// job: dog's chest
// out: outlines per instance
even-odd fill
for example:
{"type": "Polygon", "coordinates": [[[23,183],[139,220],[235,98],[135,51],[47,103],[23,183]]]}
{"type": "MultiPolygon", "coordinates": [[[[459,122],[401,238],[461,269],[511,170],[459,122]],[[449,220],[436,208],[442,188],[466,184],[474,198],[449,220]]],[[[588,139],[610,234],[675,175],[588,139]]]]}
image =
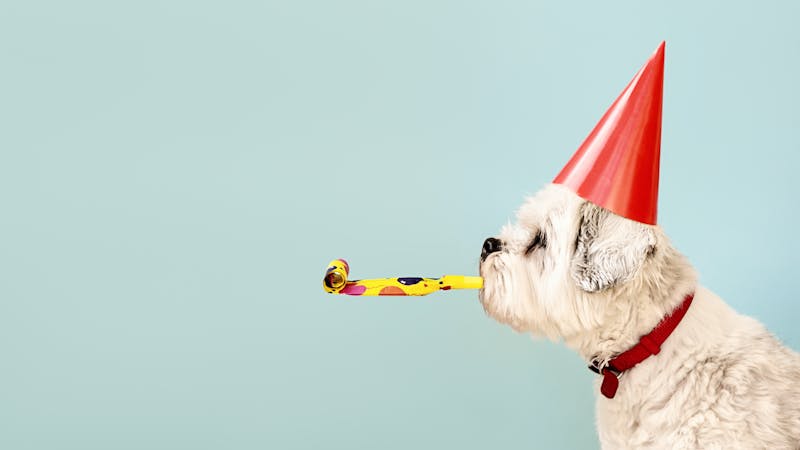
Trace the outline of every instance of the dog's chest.
{"type": "Polygon", "coordinates": [[[612,400],[601,396],[598,398],[596,407],[598,431],[603,447],[620,449],[631,448],[661,448],[654,436],[662,437],[670,431],[667,423],[671,422],[664,410],[664,402],[669,400],[664,398],[651,399],[638,397],[634,398],[630,393],[622,390],[612,400]]]}
{"type": "MultiPolygon", "coordinates": [[[[675,380],[658,370],[634,370],[620,378],[620,386],[616,396],[612,400],[599,395],[596,407],[598,431],[604,448],[631,449],[691,448],[688,442],[681,444],[681,439],[692,439],[685,428],[686,422],[687,397],[682,395],[676,388],[675,380]]],[[[600,378],[596,383],[599,392],[600,378]]]]}

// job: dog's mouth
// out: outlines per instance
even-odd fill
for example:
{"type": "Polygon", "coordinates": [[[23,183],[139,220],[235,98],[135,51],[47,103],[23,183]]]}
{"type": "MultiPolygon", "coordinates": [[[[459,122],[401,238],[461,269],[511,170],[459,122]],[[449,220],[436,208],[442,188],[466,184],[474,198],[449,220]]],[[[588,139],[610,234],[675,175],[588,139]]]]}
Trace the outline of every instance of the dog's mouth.
{"type": "Polygon", "coordinates": [[[497,283],[499,274],[498,259],[497,254],[482,255],[478,270],[479,274],[483,279],[483,287],[478,291],[482,301],[488,298],[498,288],[497,283]]]}

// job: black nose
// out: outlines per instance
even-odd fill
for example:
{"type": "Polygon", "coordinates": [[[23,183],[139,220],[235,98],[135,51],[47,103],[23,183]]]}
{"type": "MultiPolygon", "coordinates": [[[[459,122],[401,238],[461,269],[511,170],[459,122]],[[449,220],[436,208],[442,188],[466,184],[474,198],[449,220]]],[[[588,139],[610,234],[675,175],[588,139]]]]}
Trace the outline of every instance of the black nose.
{"type": "Polygon", "coordinates": [[[502,242],[501,240],[491,237],[485,240],[483,246],[481,254],[481,259],[483,260],[489,255],[502,249],[502,242]]]}

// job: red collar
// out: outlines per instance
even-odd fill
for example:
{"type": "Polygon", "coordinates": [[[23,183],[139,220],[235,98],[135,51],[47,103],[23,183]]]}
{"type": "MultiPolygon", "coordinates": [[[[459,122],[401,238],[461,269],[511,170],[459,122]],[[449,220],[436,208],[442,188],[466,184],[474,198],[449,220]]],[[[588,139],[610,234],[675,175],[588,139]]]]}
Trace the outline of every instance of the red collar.
{"type": "Polygon", "coordinates": [[[601,387],[601,393],[608,398],[614,398],[619,384],[619,379],[623,372],[630,369],[651,356],[659,353],[662,345],[682,320],[692,302],[694,295],[693,293],[686,296],[681,305],[661,320],[651,332],[641,337],[638,343],[631,348],[608,361],[602,368],[599,361],[593,361],[589,368],[596,373],[603,375],[603,381],[601,387]]]}

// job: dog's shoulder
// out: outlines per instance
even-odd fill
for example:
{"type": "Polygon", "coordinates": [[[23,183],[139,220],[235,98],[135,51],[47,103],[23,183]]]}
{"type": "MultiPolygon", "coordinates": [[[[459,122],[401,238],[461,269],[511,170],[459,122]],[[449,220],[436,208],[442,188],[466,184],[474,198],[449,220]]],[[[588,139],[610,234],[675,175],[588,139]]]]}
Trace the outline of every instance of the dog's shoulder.
{"type": "Polygon", "coordinates": [[[620,395],[618,399],[598,399],[598,420],[610,427],[604,434],[612,442],[615,435],[624,441],[615,441],[623,448],[660,448],[648,436],[672,436],[686,448],[741,448],[796,448],[800,445],[800,355],[783,345],[757,320],[737,312],[710,290],[700,287],[696,292],[694,301],[687,315],[656,357],[636,368],[620,382],[620,395]],[[623,423],[637,425],[635,430],[620,428],[623,423]],[[607,420],[613,415],[617,420],[607,420]]]}

